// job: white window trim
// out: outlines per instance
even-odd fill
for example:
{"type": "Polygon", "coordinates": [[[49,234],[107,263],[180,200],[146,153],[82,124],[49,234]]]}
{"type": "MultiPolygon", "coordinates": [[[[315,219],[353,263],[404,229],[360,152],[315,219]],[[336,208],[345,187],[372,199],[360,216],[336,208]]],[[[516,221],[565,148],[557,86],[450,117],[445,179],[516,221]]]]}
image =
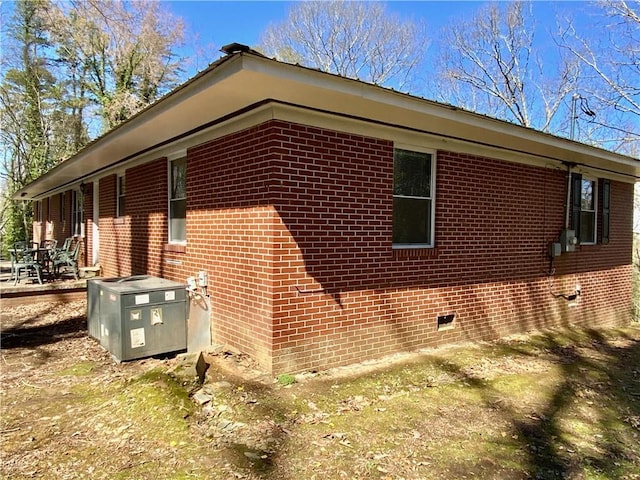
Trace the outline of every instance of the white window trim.
{"type": "MultiPolygon", "coordinates": [[[[592,177],[588,175],[582,175],[582,181],[589,181],[593,182],[593,210],[585,210],[581,208],[580,212],[586,211],[593,212],[594,216],[594,222],[593,241],[589,242],[580,242],[581,245],[596,245],[598,237],[598,205],[599,183],[597,178],[592,177]]],[[[582,201],[582,189],[581,187],[580,195],[582,201]]],[[[577,232],[578,236],[580,235],[580,232],[577,232]]]]}
{"type": "Polygon", "coordinates": [[[99,226],[100,210],[99,206],[100,202],[99,187],[99,183],[97,180],[93,182],[93,199],[92,232],[92,265],[96,265],[99,261],[100,255],[100,231],[99,226]]]}
{"type": "MultiPolygon", "coordinates": [[[[430,223],[430,242],[423,244],[406,244],[392,243],[392,249],[402,250],[413,249],[420,249],[435,248],[435,216],[436,190],[437,186],[436,181],[436,176],[437,150],[423,146],[400,143],[394,143],[393,147],[394,151],[397,149],[417,152],[431,155],[431,197],[414,197],[419,199],[430,198],[431,202],[430,223]]],[[[392,197],[396,197],[393,194],[393,184],[392,187],[392,197]]],[[[404,197],[408,198],[412,197],[404,197]]]]}
{"type": "MultiPolygon", "coordinates": [[[[186,164],[187,159],[186,150],[177,152],[167,157],[167,180],[168,178],[167,187],[167,215],[168,237],[168,243],[172,245],[187,245],[187,240],[172,240],[171,223],[171,204],[172,200],[182,200],[182,199],[172,199],[171,194],[172,180],[171,176],[172,170],[171,166],[173,161],[182,159],[184,158],[186,164]]],[[[184,200],[187,198],[185,195],[184,200]]]]}
{"type": "Polygon", "coordinates": [[[71,230],[72,236],[77,236],[83,238],[85,237],[85,220],[84,195],[80,188],[72,190],[71,220],[71,230]],[[80,229],[79,234],[77,231],[78,219],[78,215],[80,218],[79,225],[80,229]],[[78,211],[78,198],[79,200],[79,205],[80,209],[78,211]]]}
{"type": "Polygon", "coordinates": [[[116,175],[116,217],[123,217],[126,211],[126,176],[122,173],[116,175]],[[125,204],[125,212],[120,212],[120,198],[124,196],[125,204]],[[125,183],[125,192],[123,196],[121,193],[121,179],[124,179],[125,183]]]}

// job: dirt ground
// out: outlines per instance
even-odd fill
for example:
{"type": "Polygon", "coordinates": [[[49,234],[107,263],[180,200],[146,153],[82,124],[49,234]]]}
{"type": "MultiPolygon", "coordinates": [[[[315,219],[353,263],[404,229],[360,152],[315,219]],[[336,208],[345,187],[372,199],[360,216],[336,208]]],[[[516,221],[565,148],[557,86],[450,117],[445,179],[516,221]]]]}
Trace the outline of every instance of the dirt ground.
{"type": "Polygon", "coordinates": [[[3,478],[20,479],[233,479],[357,479],[488,478],[511,479],[640,479],[640,327],[636,325],[621,329],[597,330],[572,328],[488,344],[477,344],[403,355],[321,373],[273,378],[260,371],[246,356],[217,347],[204,355],[208,367],[203,384],[198,380],[194,357],[185,355],[117,363],[86,333],[85,301],[62,304],[37,303],[2,309],[0,464],[3,478]]]}

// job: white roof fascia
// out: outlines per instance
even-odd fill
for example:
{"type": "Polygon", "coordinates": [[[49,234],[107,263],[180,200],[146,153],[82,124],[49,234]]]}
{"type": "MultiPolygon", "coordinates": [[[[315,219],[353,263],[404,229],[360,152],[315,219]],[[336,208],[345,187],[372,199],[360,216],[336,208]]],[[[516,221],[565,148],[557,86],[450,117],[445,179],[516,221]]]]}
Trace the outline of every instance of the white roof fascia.
{"type": "MultiPolygon", "coordinates": [[[[449,120],[460,125],[466,125],[480,130],[489,131],[510,137],[525,140],[565,152],[567,162],[578,161],[584,157],[597,158],[636,169],[636,176],[640,176],[640,160],[597,147],[587,145],[582,143],[472,112],[448,105],[398,92],[354,79],[343,77],[296,65],[285,64],[263,57],[252,57],[245,64],[245,68],[270,76],[287,78],[305,84],[382,104],[391,106],[444,120],[449,120]],[[284,76],[283,66],[289,70],[284,76]]],[[[530,152],[535,156],[537,152],[530,152]]]]}
{"type": "Polygon", "coordinates": [[[116,128],[99,138],[75,155],[16,193],[13,198],[29,199],[40,198],[64,187],[78,183],[119,163],[142,155],[201,127],[264,101],[272,99],[306,108],[407,129],[416,129],[428,134],[446,136],[451,141],[473,143],[489,148],[503,148],[527,155],[568,163],[582,164],[625,176],[640,177],[640,161],[619,154],[449,106],[351,79],[273,60],[251,53],[239,53],[225,57],[116,128]]]}

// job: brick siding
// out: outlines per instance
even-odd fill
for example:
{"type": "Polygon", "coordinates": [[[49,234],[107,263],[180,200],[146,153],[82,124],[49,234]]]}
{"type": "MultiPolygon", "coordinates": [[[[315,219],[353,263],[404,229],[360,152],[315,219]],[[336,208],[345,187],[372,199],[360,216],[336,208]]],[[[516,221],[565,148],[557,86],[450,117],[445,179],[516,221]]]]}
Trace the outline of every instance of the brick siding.
{"type": "Polygon", "coordinates": [[[394,352],[466,340],[490,339],[525,330],[578,323],[588,325],[616,324],[630,320],[633,185],[612,181],[610,244],[581,247],[550,262],[547,251],[564,226],[567,172],[452,152],[437,151],[435,249],[393,250],[392,245],[393,142],[274,120],[187,150],[187,245],[167,245],[167,161],[164,157],[126,170],[126,216],[116,220],[116,175],[100,179],[100,261],[107,277],[144,273],[181,281],[203,269],[208,272],[213,340],[249,353],[271,372],[289,372],[338,366],[394,352]],[[437,330],[437,316],[455,313],[454,329],[437,330]],[[582,294],[573,303],[559,296],[573,293],[578,283],[582,294]]]}
{"type": "Polygon", "coordinates": [[[267,368],[271,370],[272,344],[272,304],[274,243],[273,233],[279,221],[271,196],[271,189],[275,164],[280,155],[280,146],[274,139],[274,127],[267,123],[191,149],[188,153],[187,184],[188,197],[187,230],[188,259],[185,273],[192,275],[201,269],[208,270],[212,300],[212,320],[214,341],[227,344],[251,355],[267,368]]]}
{"type": "MultiPolygon", "coordinates": [[[[64,192],[64,197],[59,193],[44,199],[40,202],[40,208],[42,208],[42,221],[38,221],[38,216],[34,214],[33,233],[33,241],[40,243],[44,240],[54,239],[58,241],[58,246],[62,246],[64,240],[72,235],[72,192],[69,190],[64,192]]],[[[92,199],[93,197],[91,192],[92,184],[88,184],[88,193],[85,197],[85,219],[87,227],[84,246],[80,253],[79,258],[80,265],[86,265],[92,254],[92,239],[88,238],[91,231],[90,227],[93,211],[92,199]]],[[[37,213],[37,207],[35,207],[34,213],[37,213]]]]}
{"type": "Polygon", "coordinates": [[[131,217],[116,218],[116,175],[110,175],[99,180],[99,229],[100,233],[99,254],[99,262],[102,267],[102,275],[106,277],[118,277],[131,275],[131,256],[128,251],[131,247],[130,232],[131,217]]]}
{"type": "Polygon", "coordinates": [[[564,226],[566,172],[441,151],[437,155],[436,218],[436,248],[423,251],[393,251],[392,246],[392,217],[393,145],[387,142],[296,125],[281,124],[280,140],[284,149],[282,166],[273,174],[278,180],[275,204],[282,221],[277,233],[274,275],[274,371],[330,367],[398,351],[456,341],[494,338],[513,332],[575,322],[610,323],[629,320],[631,277],[630,265],[632,185],[612,182],[611,244],[580,248],[580,252],[562,256],[553,266],[555,274],[551,277],[547,248],[564,226]],[[455,329],[438,332],[437,315],[456,313],[455,329]],[[552,294],[572,294],[578,282],[583,290],[576,306],[552,294]]]}

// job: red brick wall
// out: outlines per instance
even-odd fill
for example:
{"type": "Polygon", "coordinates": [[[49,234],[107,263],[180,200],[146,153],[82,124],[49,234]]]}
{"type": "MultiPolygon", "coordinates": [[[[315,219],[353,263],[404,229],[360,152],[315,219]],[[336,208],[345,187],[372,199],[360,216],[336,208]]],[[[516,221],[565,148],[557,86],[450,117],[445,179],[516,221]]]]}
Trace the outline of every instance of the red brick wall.
{"type": "Polygon", "coordinates": [[[282,220],[277,232],[274,301],[274,371],[285,371],[334,366],[397,351],[467,339],[487,339],[518,331],[574,322],[607,323],[629,319],[632,185],[612,182],[612,242],[607,246],[582,247],[580,252],[564,256],[554,265],[555,275],[550,277],[547,247],[563,228],[566,172],[452,153],[437,152],[436,249],[417,251],[392,251],[392,143],[279,122],[284,162],[275,173],[279,195],[275,206],[282,220]],[[456,313],[456,327],[451,330],[437,332],[437,315],[456,313]],[[571,294],[579,282],[583,292],[575,307],[552,294],[571,294]]]}
{"type": "Polygon", "coordinates": [[[100,179],[100,203],[99,207],[100,217],[100,242],[99,257],[104,276],[111,277],[146,274],[184,281],[180,273],[166,267],[166,257],[165,246],[168,240],[167,227],[167,158],[162,158],[131,168],[124,173],[127,187],[125,199],[125,211],[123,216],[116,218],[117,206],[117,178],[115,174],[100,179]]]}
{"type": "MultiPolygon", "coordinates": [[[[59,193],[46,198],[41,201],[42,215],[42,222],[38,222],[35,216],[33,227],[33,238],[35,242],[40,242],[46,239],[54,239],[58,241],[58,246],[62,246],[64,240],[72,235],[72,221],[71,217],[72,207],[72,195],[70,190],[65,192],[64,199],[59,193]],[[63,209],[61,202],[65,202],[63,209]]],[[[91,185],[89,183],[87,196],[85,199],[85,206],[86,236],[89,236],[91,232],[91,220],[93,211],[91,185]]],[[[80,260],[82,266],[85,259],[91,259],[91,252],[92,244],[91,239],[85,237],[85,248],[81,251],[80,260]]]]}
{"type": "Polygon", "coordinates": [[[33,242],[40,243],[44,240],[56,239],[60,224],[59,213],[59,194],[51,197],[45,198],[33,205],[34,211],[33,237],[33,242]]]}
{"type": "MultiPolygon", "coordinates": [[[[50,215],[49,220],[51,224],[50,235],[50,239],[56,239],[61,245],[65,238],[61,238],[64,234],[64,227],[68,226],[69,220],[67,219],[61,219],[61,197],[60,193],[48,198],[49,202],[49,209],[50,215]]],[[[65,195],[65,201],[67,196],[65,195]]]]}
{"type": "Polygon", "coordinates": [[[100,179],[99,184],[99,230],[100,234],[99,251],[99,262],[102,267],[102,275],[106,277],[118,277],[131,275],[131,256],[129,251],[131,247],[130,216],[125,216],[121,218],[116,218],[116,184],[117,176],[114,174],[100,179]]]}
{"type": "Polygon", "coordinates": [[[117,174],[110,175],[100,180],[100,262],[103,268],[103,276],[114,277],[143,274],[153,275],[184,282],[186,278],[185,269],[176,263],[183,264],[185,247],[171,248],[168,244],[167,197],[168,193],[167,158],[161,158],[127,169],[124,174],[126,179],[125,211],[123,216],[116,218],[117,206],[117,174]]]}
{"type": "Polygon", "coordinates": [[[551,265],[547,256],[548,243],[557,239],[564,224],[566,172],[442,151],[437,153],[436,220],[436,249],[392,250],[392,212],[393,146],[391,142],[277,121],[272,121],[189,149],[187,167],[187,246],[167,245],[167,161],[163,158],[127,170],[126,217],[116,220],[116,175],[100,180],[100,258],[106,277],[145,273],[181,281],[203,269],[209,274],[214,342],[228,344],[254,356],[263,366],[277,372],[335,366],[399,351],[469,339],[487,339],[514,332],[553,325],[616,323],[630,318],[632,185],[612,181],[611,244],[581,247],[579,252],[563,255],[551,265]],[[437,332],[437,315],[456,313],[455,329],[437,332]],[[583,291],[574,307],[557,295],[573,293],[578,282],[583,291]]]}
{"type": "Polygon", "coordinates": [[[147,273],[182,282],[204,269],[209,275],[209,289],[213,306],[211,317],[214,340],[237,348],[252,355],[269,368],[271,355],[271,282],[272,230],[277,218],[268,196],[270,166],[274,153],[269,143],[270,129],[256,128],[189,150],[187,168],[187,246],[168,245],[167,160],[163,158],[126,170],[126,213],[123,218],[114,219],[116,211],[116,175],[105,177],[100,182],[100,257],[105,277],[147,273]]]}
{"type": "Polygon", "coordinates": [[[52,203],[52,209],[51,209],[53,225],[53,238],[57,239],[59,245],[62,245],[65,239],[71,236],[71,209],[71,192],[67,190],[62,198],[59,193],[51,197],[52,203]],[[63,202],[65,206],[61,206],[63,202]]]}
{"type": "Polygon", "coordinates": [[[163,271],[163,248],[168,239],[167,226],[167,158],[161,158],[152,162],[126,170],[126,180],[127,184],[125,214],[130,224],[131,268],[130,274],[149,274],[173,279],[171,273],[163,271]]]}
{"type": "Polygon", "coordinates": [[[187,226],[187,253],[186,272],[191,274],[204,269],[209,273],[214,341],[230,345],[254,356],[267,368],[271,368],[272,340],[273,232],[279,220],[272,206],[271,192],[274,164],[280,150],[279,143],[274,140],[274,128],[266,124],[190,149],[188,156],[187,177],[188,203],[187,226]]]}

